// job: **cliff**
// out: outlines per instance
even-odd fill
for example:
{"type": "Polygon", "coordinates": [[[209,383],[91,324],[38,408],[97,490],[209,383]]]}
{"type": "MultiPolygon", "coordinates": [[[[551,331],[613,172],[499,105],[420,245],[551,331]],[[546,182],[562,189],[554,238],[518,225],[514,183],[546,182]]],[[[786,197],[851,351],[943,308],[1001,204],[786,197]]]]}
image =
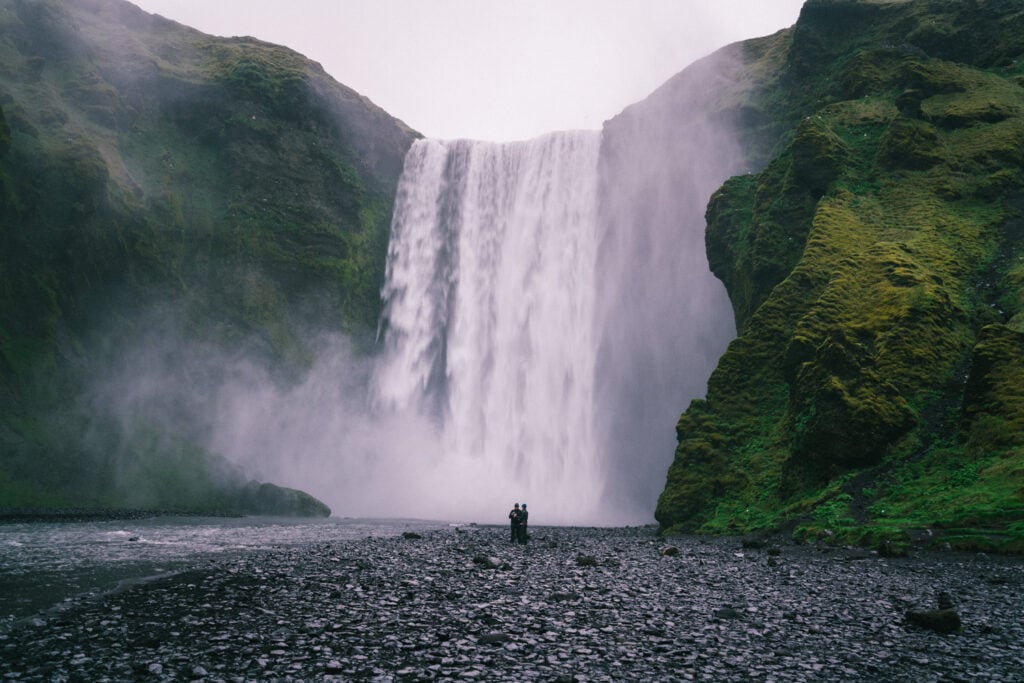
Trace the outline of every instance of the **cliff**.
{"type": "Polygon", "coordinates": [[[897,548],[909,539],[927,535],[956,546],[1024,550],[1024,234],[1024,9],[1012,2],[810,0],[793,28],[767,39],[744,43],[744,78],[757,84],[734,108],[740,138],[760,171],[732,177],[713,195],[707,210],[706,244],[710,265],[728,289],[739,332],[710,378],[705,400],[694,401],[677,423],[678,445],[656,513],[663,530],[735,533],[783,527],[799,538],[825,538],[897,548]]]}
{"type": "MultiPolygon", "coordinates": [[[[248,38],[217,39],[145,12],[121,0],[0,0],[0,506],[85,505],[254,510],[264,498],[280,513],[292,494],[246,486],[241,473],[221,458],[200,448],[192,415],[168,425],[181,406],[163,405],[160,420],[130,405],[117,411],[96,396],[97,381],[125,364],[126,349],[150,348],[169,367],[190,368],[183,357],[196,349],[263,362],[285,381],[301,375],[310,363],[312,334],[340,330],[358,340],[371,338],[377,320],[392,200],[406,150],[417,134],[295,52],[248,38]]],[[[214,378],[197,373],[182,379],[200,396],[214,378]]]]}

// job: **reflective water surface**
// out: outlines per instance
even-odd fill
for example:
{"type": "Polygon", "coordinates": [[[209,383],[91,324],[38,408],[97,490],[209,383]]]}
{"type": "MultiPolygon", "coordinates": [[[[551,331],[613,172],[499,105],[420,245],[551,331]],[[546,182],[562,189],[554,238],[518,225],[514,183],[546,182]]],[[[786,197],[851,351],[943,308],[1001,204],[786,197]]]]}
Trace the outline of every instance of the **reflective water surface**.
{"type": "Polygon", "coordinates": [[[442,522],[337,518],[311,520],[253,517],[240,518],[160,517],[148,519],[81,522],[0,524],[0,632],[16,621],[82,599],[239,552],[256,552],[286,547],[397,534],[447,526],[442,522]]]}

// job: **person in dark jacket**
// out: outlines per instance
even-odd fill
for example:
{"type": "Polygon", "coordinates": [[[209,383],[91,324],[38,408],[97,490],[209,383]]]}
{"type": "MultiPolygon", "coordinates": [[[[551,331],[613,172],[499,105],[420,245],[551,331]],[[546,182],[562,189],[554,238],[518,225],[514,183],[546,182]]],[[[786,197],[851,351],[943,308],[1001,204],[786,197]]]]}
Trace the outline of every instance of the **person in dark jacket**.
{"type": "Polygon", "coordinates": [[[511,542],[516,544],[519,540],[519,530],[521,522],[521,512],[519,504],[515,502],[514,507],[510,512],[508,516],[510,520],[511,532],[511,542]]]}
{"type": "Polygon", "coordinates": [[[522,503],[520,510],[518,535],[519,533],[519,543],[526,545],[528,536],[527,533],[528,512],[526,503],[522,503]]]}

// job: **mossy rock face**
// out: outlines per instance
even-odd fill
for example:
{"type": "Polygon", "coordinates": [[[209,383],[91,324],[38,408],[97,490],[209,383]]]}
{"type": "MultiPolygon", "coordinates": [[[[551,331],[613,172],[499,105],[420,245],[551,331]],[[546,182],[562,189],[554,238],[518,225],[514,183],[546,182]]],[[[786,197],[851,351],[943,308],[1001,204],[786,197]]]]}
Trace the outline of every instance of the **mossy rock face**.
{"type": "Polygon", "coordinates": [[[928,123],[910,118],[900,117],[893,120],[883,136],[879,153],[879,160],[887,169],[899,169],[924,170],[942,162],[944,158],[943,143],[936,129],[928,123]]]}
{"type": "Polygon", "coordinates": [[[767,76],[764,63],[747,66],[764,81],[750,107],[790,126],[771,147],[776,152],[760,172],[729,179],[708,203],[708,263],[730,292],[739,332],[709,380],[706,400],[693,403],[677,424],[678,445],[656,516],[664,529],[735,533],[787,524],[809,537],[873,544],[929,527],[972,531],[943,536],[962,548],[982,537],[991,549],[1010,550],[1024,541],[1024,414],[1021,335],[1024,331],[1024,177],[1024,97],[1018,64],[1024,64],[1024,8],[1008,3],[967,4],[940,0],[905,3],[812,0],[805,5],[781,68],[767,76]],[[966,26],[988,38],[975,42],[966,26]]]}
{"type": "Polygon", "coordinates": [[[315,335],[345,332],[366,348],[379,316],[392,201],[405,154],[417,134],[292,50],[248,38],[215,38],[145,12],[122,0],[0,0],[0,287],[0,502],[73,504],[75,496],[95,496],[94,504],[224,509],[241,476],[222,477],[218,456],[201,447],[209,433],[208,416],[170,409],[158,419],[123,421],[95,402],[93,380],[125,367],[127,347],[174,343],[224,357],[245,356],[283,382],[296,381],[309,369],[315,335]]]}
{"type": "Polygon", "coordinates": [[[705,242],[711,271],[726,284],[737,322],[745,321],[761,301],[760,290],[756,290],[751,279],[745,274],[752,266],[749,253],[751,213],[754,194],[757,189],[757,176],[752,175],[732,177],[712,195],[706,211],[707,229],[705,235],[705,242]]]}
{"type": "Polygon", "coordinates": [[[878,464],[886,454],[889,445],[911,428],[916,423],[916,416],[896,387],[879,375],[871,365],[862,346],[846,337],[846,332],[840,329],[827,337],[814,351],[812,359],[802,363],[791,385],[790,416],[793,444],[787,469],[813,472],[822,483],[846,471],[878,464]]]}
{"type": "Polygon", "coordinates": [[[265,516],[306,517],[329,517],[331,513],[330,509],[320,501],[303,492],[266,483],[249,482],[240,492],[235,504],[238,510],[247,514],[265,516]]]}
{"type": "Polygon", "coordinates": [[[0,107],[0,157],[3,157],[7,153],[10,148],[11,143],[10,132],[4,112],[2,107],[0,107]]]}
{"type": "MultiPolygon", "coordinates": [[[[719,430],[712,412],[704,401],[696,400],[681,418],[676,428],[679,439],[675,462],[668,472],[668,484],[657,505],[656,518],[660,520],[671,520],[676,531],[692,532],[697,529],[718,495],[733,486],[737,482],[730,480],[737,475],[729,472],[729,438],[719,430]]],[[[670,526],[662,521],[663,526],[670,526]]]]}
{"type": "Polygon", "coordinates": [[[963,410],[968,434],[968,452],[978,455],[1024,447],[1024,333],[1001,324],[993,324],[983,328],[978,343],[973,349],[969,376],[965,389],[963,410]]]}
{"type": "MultiPolygon", "coordinates": [[[[799,182],[793,167],[793,155],[788,152],[772,162],[761,174],[732,178],[711,197],[706,214],[708,224],[705,239],[711,271],[726,284],[739,329],[745,327],[753,314],[777,285],[790,275],[799,258],[811,224],[819,191],[799,182]]],[[[813,150],[807,150],[804,160],[804,171],[822,180],[830,174],[828,157],[815,157],[813,150]]]]}
{"type": "Polygon", "coordinates": [[[845,143],[825,125],[821,117],[810,117],[801,122],[797,129],[791,146],[792,160],[792,170],[795,175],[795,181],[813,192],[823,192],[840,175],[847,152],[845,143]]]}

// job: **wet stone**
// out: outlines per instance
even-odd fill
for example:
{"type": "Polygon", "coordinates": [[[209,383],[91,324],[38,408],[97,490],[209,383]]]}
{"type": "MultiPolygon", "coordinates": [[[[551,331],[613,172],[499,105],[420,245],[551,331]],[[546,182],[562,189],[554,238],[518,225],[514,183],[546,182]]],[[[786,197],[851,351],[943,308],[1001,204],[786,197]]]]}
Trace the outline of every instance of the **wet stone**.
{"type": "Polygon", "coordinates": [[[488,633],[479,637],[478,642],[487,645],[498,645],[507,643],[511,641],[512,637],[504,633],[488,633]]]}
{"type": "Polygon", "coordinates": [[[942,609],[938,610],[918,611],[910,610],[905,613],[906,622],[910,625],[944,634],[955,633],[959,632],[962,627],[961,619],[956,611],[952,609],[942,609]]]}
{"type": "Polygon", "coordinates": [[[119,592],[70,603],[54,614],[19,622],[0,634],[0,680],[502,680],[541,681],[694,680],[737,681],[1018,680],[1024,661],[1024,559],[923,551],[907,557],[854,560],[855,552],[773,541],[771,548],[739,548],[739,539],[672,538],[684,561],[665,561],[665,543],[648,528],[610,529],[537,528],[538,544],[510,546],[506,527],[481,527],[425,532],[420,543],[403,537],[344,540],[240,554],[211,567],[200,566],[119,592]],[[958,630],[943,631],[915,625],[909,614],[945,611],[957,616],[958,630]]]}
{"type": "Polygon", "coordinates": [[[723,619],[727,620],[732,619],[738,619],[742,617],[741,612],[731,607],[724,607],[714,611],[713,616],[717,619],[723,619]]]}

